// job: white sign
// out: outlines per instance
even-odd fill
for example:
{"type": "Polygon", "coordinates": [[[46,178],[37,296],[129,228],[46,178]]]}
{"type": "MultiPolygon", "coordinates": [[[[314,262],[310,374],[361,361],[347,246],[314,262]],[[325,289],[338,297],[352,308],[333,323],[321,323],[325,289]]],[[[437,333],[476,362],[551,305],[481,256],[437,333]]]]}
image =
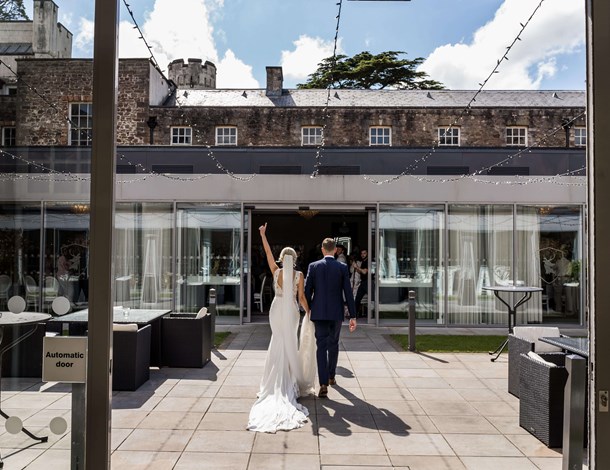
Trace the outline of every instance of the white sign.
{"type": "Polygon", "coordinates": [[[86,379],[87,351],[87,337],[71,337],[57,336],[55,337],[45,337],[43,341],[43,362],[42,381],[49,382],[85,383],[86,379]]]}

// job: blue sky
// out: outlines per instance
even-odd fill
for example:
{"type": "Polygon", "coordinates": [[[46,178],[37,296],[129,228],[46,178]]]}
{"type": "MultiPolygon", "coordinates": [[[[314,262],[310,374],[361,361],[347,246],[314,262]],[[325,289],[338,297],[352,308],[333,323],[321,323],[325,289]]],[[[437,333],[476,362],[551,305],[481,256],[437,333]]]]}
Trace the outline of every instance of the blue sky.
{"type": "MultiPolygon", "coordinates": [[[[322,58],[332,55],[338,7],[335,0],[128,0],[163,70],[172,59],[194,57],[210,60],[218,67],[218,88],[263,88],[265,81],[265,65],[283,65],[285,87],[292,87],[306,79],[322,58]]],[[[387,50],[405,51],[409,58],[422,57],[426,59],[422,67],[431,77],[454,89],[475,89],[491,70],[538,4],[540,0],[458,0],[358,1],[343,0],[338,44],[339,52],[351,55],[366,50],[376,53],[387,50]]],[[[545,0],[519,41],[488,85],[488,89],[585,89],[585,33],[584,2],[575,0],[545,0]]],[[[94,4],[92,0],[54,0],[59,6],[60,21],[74,34],[73,57],[90,57],[92,52],[94,4]]],[[[147,52],[130,23],[130,18],[121,1],[120,56],[125,57],[147,57],[147,52]]]]}

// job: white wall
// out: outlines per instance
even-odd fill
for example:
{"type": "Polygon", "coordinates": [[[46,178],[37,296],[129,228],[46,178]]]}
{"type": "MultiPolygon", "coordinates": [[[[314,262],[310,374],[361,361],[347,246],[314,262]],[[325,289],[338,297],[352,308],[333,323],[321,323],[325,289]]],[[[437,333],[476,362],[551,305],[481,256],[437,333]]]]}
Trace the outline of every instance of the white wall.
{"type": "MultiPolygon", "coordinates": [[[[323,176],[313,179],[306,175],[258,175],[246,182],[237,181],[226,175],[214,175],[195,181],[183,181],[149,176],[142,180],[143,175],[118,175],[117,180],[126,183],[117,183],[116,194],[117,201],[187,201],[214,202],[279,203],[291,203],[302,205],[396,203],[518,203],[559,204],[584,204],[586,200],[586,187],[547,183],[533,183],[525,185],[481,184],[465,179],[457,182],[435,183],[421,182],[411,177],[405,177],[391,184],[377,185],[365,180],[360,176],[323,176]]],[[[14,181],[1,183],[0,188],[0,201],[60,200],[65,201],[87,200],[89,196],[89,182],[14,181]]],[[[562,177],[556,182],[569,183],[585,183],[585,177],[562,177]]],[[[506,176],[484,178],[491,181],[504,181],[506,176]]],[[[198,175],[175,175],[180,178],[192,178],[198,175]]]]}

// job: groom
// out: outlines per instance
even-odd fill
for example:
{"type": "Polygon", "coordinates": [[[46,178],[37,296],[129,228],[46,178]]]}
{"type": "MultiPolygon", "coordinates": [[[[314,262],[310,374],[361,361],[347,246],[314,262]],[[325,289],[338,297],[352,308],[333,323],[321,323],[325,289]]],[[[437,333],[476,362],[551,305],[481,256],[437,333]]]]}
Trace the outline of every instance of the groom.
{"type": "Polygon", "coordinates": [[[345,297],[350,317],[349,326],[350,333],[356,329],[356,313],[354,299],[347,266],[335,260],[336,245],[334,240],[330,238],[325,238],[322,244],[322,252],[324,258],[309,265],[308,271],[305,283],[305,295],[311,311],[310,318],[315,323],[315,332],[317,347],[317,362],[320,385],[319,397],[326,397],[328,393],[328,385],[336,385],[335,375],[338,360],[339,346],[339,337],[344,314],[343,302],[345,297]]]}

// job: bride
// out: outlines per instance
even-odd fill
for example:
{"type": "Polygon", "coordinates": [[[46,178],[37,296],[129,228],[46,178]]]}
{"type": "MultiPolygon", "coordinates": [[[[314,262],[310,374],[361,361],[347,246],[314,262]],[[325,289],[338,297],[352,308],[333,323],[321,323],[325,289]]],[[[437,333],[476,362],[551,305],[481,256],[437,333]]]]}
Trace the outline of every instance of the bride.
{"type": "Polygon", "coordinates": [[[314,392],[315,361],[315,343],[313,323],[309,319],[309,309],[304,292],[304,281],[302,273],[293,269],[296,261],[296,251],[288,246],[282,250],[279,259],[282,263],[282,268],[278,267],[266,237],[266,223],[259,228],[268,263],[272,273],[275,291],[275,297],[270,308],[269,317],[272,335],[266,358],[264,371],[257,400],[250,411],[248,430],[274,433],[279,430],[288,430],[302,427],[307,420],[308,409],[296,401],[299,396],[314,392]],[[300,305],[307,312],[301,328],[301,348],[297,348],[297,333],[300,315],[297,300],[297,294],[300,305]]]}

